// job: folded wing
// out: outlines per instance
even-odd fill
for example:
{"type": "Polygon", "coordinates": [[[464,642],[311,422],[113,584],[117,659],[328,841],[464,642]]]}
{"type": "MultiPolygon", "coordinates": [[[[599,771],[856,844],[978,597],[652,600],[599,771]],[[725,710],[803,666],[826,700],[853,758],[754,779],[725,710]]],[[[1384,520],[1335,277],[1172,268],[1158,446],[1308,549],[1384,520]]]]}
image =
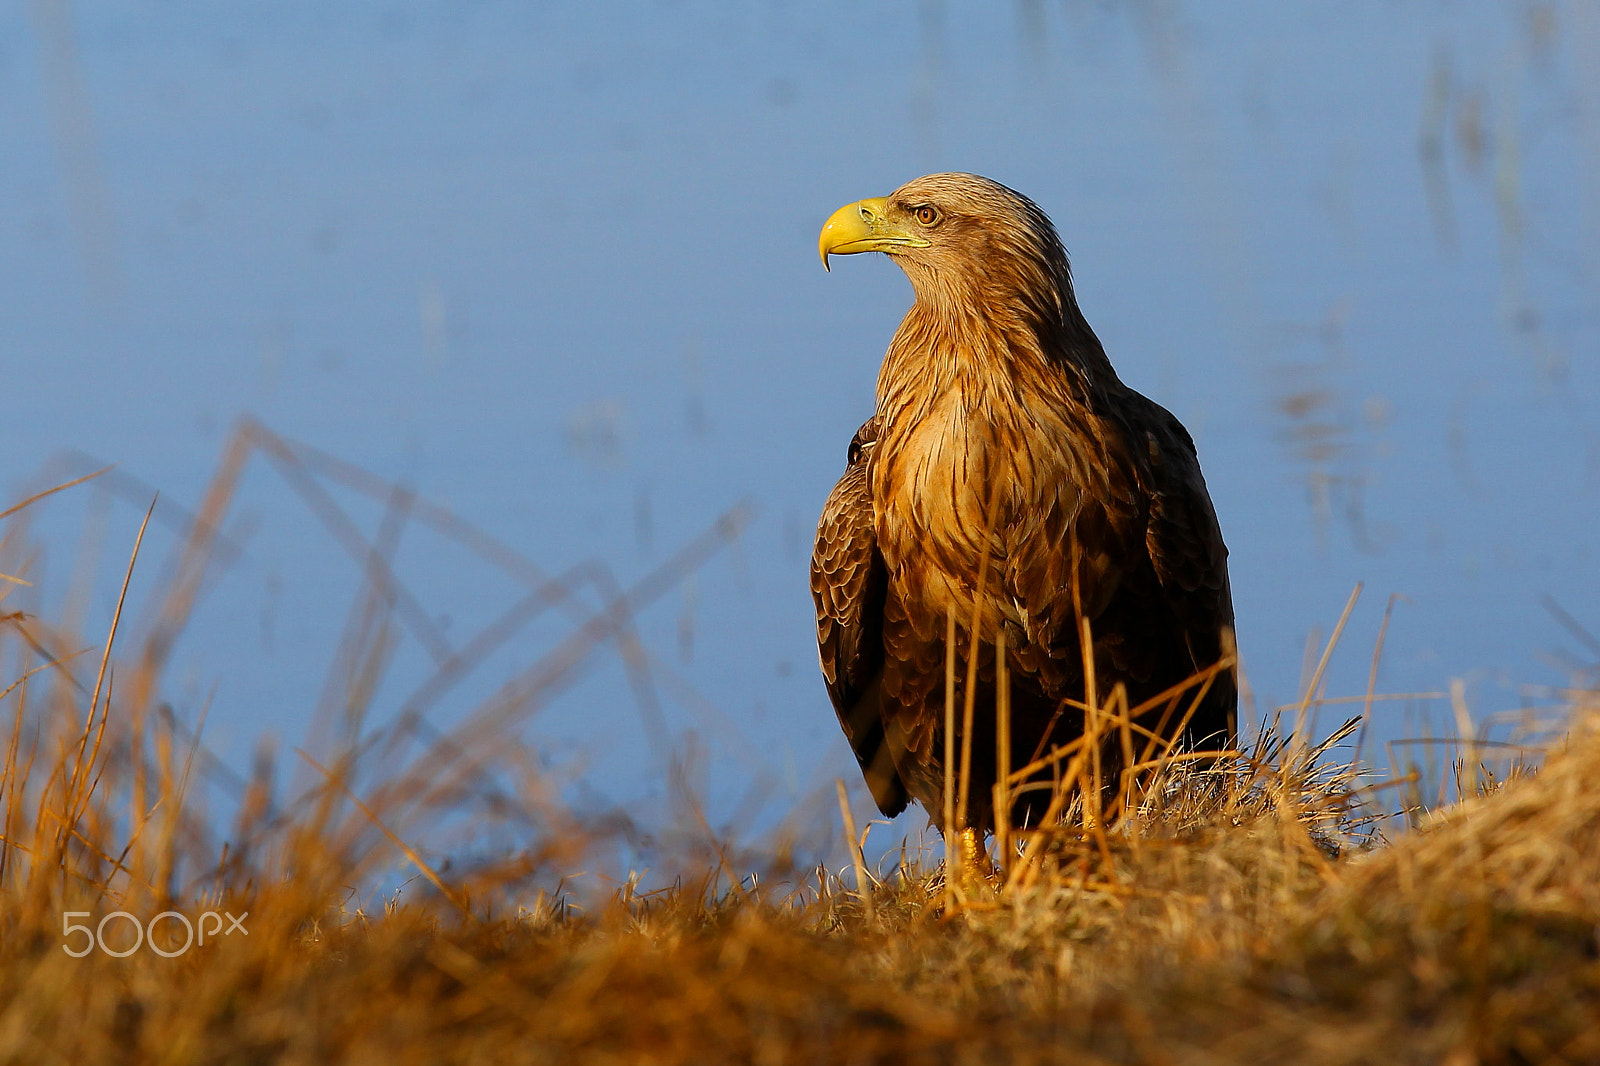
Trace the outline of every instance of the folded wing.
{"type": "Polygon", "coordinates": [[[847,469],[829,496],[820,518],[811,566],[811,587],[815,603],[820,664],[830,698],[876,803],[885,816],[894,816],[904,809],[909,799],[886,740],[881,701],[883,663],[882,620],[888,573],[876,542],[867,460],[877,437],[877,418],[865,422],[851,443],[847,469]]]}

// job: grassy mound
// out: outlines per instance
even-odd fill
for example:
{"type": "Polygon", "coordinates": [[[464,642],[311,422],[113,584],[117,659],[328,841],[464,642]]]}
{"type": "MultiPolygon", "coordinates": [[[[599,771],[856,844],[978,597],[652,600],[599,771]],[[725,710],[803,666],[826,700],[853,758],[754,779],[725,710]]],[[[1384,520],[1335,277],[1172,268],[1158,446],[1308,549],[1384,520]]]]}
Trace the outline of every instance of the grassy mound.
{"type": "MultiPolygon", "coordinates": [[[[1389,845],[1335,856],[1306,809],[1292,814],[1263,790],[1190,800],[1180,814],[1149,814],[1096,842],[1090,834],[1060,841],[1027,886],[978,893],[953,906],[938,869],[896,868],[871,890],[872,909],[832,877],[712,893],[704,883],[637,896],[625,887],[593,914],[547,898],[508,914],[474,901],[471,883],[369,917],[343,906],[360,865],[302,825],[294,843],[240,884],[226,880],[199,900],[159,900],[118,872],[94,882],[74,869],[12,859],[6,882],[0,967],[0,1053],[7,1061],[262,1062],[1096,1062],[1583,1062],[1600,1060],[1600,718],[1584,715],[1567,746],[1540,771],[1442,811],[1429,825],[1389,845]],[[124,958],[67,955],[61,912],[154,914],[159,907],[246,915],[247,936],[234,931],[170,959],[143,948],[124,958]]],[[[102,934],[120,950],[133,936],[113,923],[102,934]]]]}

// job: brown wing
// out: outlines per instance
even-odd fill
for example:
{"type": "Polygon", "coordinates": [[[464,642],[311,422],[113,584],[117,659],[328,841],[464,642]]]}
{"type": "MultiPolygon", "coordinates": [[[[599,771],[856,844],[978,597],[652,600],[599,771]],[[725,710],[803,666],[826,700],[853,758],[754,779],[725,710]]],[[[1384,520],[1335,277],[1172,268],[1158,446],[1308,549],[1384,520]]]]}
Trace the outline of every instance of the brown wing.
{"type": "Polygon", "coordinates": [[[877,548],[866,459],[877,438],[877,418],[867,421],[852,439],[846,472],[830,493],[819,522],[811,569],[811,586],[816,607],[819,658],[827,689],[841,724],[879,809],[891,818],[905,808],[908,797],[886,741],[881,706],[883,656],[882,617],[887,581],[886,567],[877,548]]]}
{"type": "MultiPolygon", "coordinates": [[[[1233,612],[1227,568],[1227,551],[1202,473],[1193,440],[1178,419],[1154,402],[1138,396],[1143,405],[1148,466],[1144,468],[1150,502],[1146,544],[1165,604],[1176,620],[1192,672],[1208,669],[1233,652],[1233,612]]],[[[1237,709],[1237,684],[1233,669],[1217,676],[1186,730],[1191,739],[1208,748],[1232,743],[1237,709]]]]}

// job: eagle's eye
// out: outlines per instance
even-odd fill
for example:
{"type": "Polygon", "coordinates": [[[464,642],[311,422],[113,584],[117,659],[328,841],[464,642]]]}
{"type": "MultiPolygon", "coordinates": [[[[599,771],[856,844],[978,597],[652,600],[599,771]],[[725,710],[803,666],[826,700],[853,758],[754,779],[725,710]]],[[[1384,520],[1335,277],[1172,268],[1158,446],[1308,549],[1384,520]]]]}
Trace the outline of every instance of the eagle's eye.
{"type": "Polygon", "coordinates": [[[913,215],[919,223],[926,227],[931,227],[939,221],[941,216],[938,210],[932,206],[926,204],[916,208],[913,215]]]}

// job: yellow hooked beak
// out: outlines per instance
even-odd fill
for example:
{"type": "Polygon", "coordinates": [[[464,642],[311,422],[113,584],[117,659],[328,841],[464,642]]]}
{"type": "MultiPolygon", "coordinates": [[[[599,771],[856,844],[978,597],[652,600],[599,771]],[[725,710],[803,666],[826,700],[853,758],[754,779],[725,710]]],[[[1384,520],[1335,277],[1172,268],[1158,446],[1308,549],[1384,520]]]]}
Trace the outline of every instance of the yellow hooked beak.
{"type": "Polygon", "coordinates": [[[829,254],[852,254],[870,251],[889,251],[901,247],[922,248],[930,246],[930,242],[888,221],[888,202],[885,197],[859,201],[842,207],[829,218],[822,229],[819,240],[819,254],[827,270],[829,254]]]}

